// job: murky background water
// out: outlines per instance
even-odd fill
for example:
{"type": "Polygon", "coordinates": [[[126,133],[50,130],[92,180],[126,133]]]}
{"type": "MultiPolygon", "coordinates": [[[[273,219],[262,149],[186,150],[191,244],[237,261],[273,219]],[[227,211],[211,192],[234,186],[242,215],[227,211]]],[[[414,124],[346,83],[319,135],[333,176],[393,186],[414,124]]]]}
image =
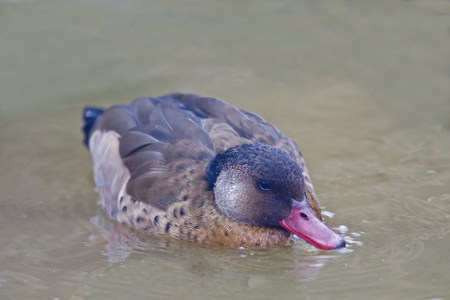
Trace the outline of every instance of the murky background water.
{"type": "Polygon", "coordinates": [[[138,0],[94,1],[0,0],[0,299],[7,299],[307,299],[450,299],[450,2],[443,0],[402,1],[178,1],[138,0]],[[259,113],[296,141],[304,153],[327,224],[346,236],[348,249],[339,251],[321,251],[299,241],[293,245],[262,250],[214,248],[136,232],[106,219],[97,206],[89,154],[81,145],[80,114],[83,105],[109,106],[118,103],[126,103],[139,96],[155,96],[174,91],[195,92],[224,99],[240,107],[259,113]]]}

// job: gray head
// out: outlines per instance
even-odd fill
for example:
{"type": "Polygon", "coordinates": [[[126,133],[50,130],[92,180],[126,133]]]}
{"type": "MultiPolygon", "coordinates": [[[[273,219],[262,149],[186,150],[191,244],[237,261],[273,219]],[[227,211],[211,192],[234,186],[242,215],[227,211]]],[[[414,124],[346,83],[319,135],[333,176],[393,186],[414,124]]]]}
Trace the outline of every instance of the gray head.
{"type": "Polygon", "coordinates": [[[279,221],[290,216],[293,200],[302,201],[304,198],[305,188],[301,169],[293,159],[285,152],[277,148],[258,143],[240,145],[218,154],[211,160],[207,168],[206,178],[214,190],[216,204],[221,211],[233,220],[247,224],[268,227],[279,226],[279,221]]]}

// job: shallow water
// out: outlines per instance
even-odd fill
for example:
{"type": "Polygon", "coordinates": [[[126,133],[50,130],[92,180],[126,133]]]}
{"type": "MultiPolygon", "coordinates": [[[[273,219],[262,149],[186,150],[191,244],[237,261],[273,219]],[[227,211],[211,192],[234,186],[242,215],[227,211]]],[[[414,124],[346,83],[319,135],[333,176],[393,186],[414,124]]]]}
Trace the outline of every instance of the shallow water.
{"type": "Polygon", "coordinates": [[[450,299],[450,116],[450,2],[442,0],[404,1],[163,1],[91,1],[0,1],[0,205],[0,299],[134,299],[141,297],[156,299],[190,298],[199,299],[450,299]],[[234,249],[211,247],[141,233],[106,219],[97,206],[89,153],[81,145],[80,114],[83,105],[108,106],[117,103],[126,103],[139,96],[155,96],[174,91],[195,92],[220,98],[260,114],[296,141],[304,154],[327,224],[345,236],[348,246],[345,250],[323,252],[296,239],[292,245],[267,249],[234,249]]]}

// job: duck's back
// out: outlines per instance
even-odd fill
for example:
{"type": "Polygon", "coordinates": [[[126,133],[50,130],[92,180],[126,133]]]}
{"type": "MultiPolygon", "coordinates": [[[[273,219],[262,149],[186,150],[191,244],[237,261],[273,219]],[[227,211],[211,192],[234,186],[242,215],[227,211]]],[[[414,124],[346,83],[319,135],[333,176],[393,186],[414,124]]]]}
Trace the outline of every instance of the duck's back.
{"type": "MultiPolygon", "coordinates": [[[[202,217],[195,214],[206,213],[202,210],[212,209],[214,205],[204,198],[214,198],[212,192],[208,190],[208,183],[204,180],[206,164],[218,153],[241,144],[257,142],[277,147],[283,150],[303,168],[305,183],[308,187],[307,197],[315,197],[304,162],[295,143],[258,115],[240,110],[220,100],[191,94],[172,94],[155,98],[140,98],[135,100],[128,106],[114,106],[104,111],[94,124],[88,135],[88,145],[93,157],[95,179],[102,204],[108,216],[112,218],[138,228],[153,231],[178,231],[174,236],[180,237],[186,229],[181,227],[186,225],[188,215],[194,219],[202,217]],[[167,221],[167,214],[172,214],[179,222],[167,221]]],[[[190,224],[194,227],[199,225],[190,224]]]]}

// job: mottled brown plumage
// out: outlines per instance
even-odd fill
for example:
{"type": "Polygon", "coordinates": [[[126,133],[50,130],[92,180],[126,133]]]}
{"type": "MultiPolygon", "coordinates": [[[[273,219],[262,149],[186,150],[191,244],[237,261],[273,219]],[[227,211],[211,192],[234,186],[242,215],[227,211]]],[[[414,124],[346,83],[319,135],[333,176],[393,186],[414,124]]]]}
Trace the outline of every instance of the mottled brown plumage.
{"type": "Polygon", "coordinates": [[[240,110],[220,100],[191,94],[171,94],[155,98],[139,98],[127,106],[114,106],[103,112],[93,124],[86,124],[87,141],[94,163],[94,177],[102,205],[108,217],[139,229],[172,236],[176,238],[226,246],[266,246],[285,243],[290,235],[289,231],[279,225],[278,220],[286,218],[293,210],[292,201],[306,202],[317,219],[321,219],[321,212],[302,156],[295,143],[258,115],[240,110]],[[232,198],[234,202],[229,202],[228,197],[232,198]]]}

